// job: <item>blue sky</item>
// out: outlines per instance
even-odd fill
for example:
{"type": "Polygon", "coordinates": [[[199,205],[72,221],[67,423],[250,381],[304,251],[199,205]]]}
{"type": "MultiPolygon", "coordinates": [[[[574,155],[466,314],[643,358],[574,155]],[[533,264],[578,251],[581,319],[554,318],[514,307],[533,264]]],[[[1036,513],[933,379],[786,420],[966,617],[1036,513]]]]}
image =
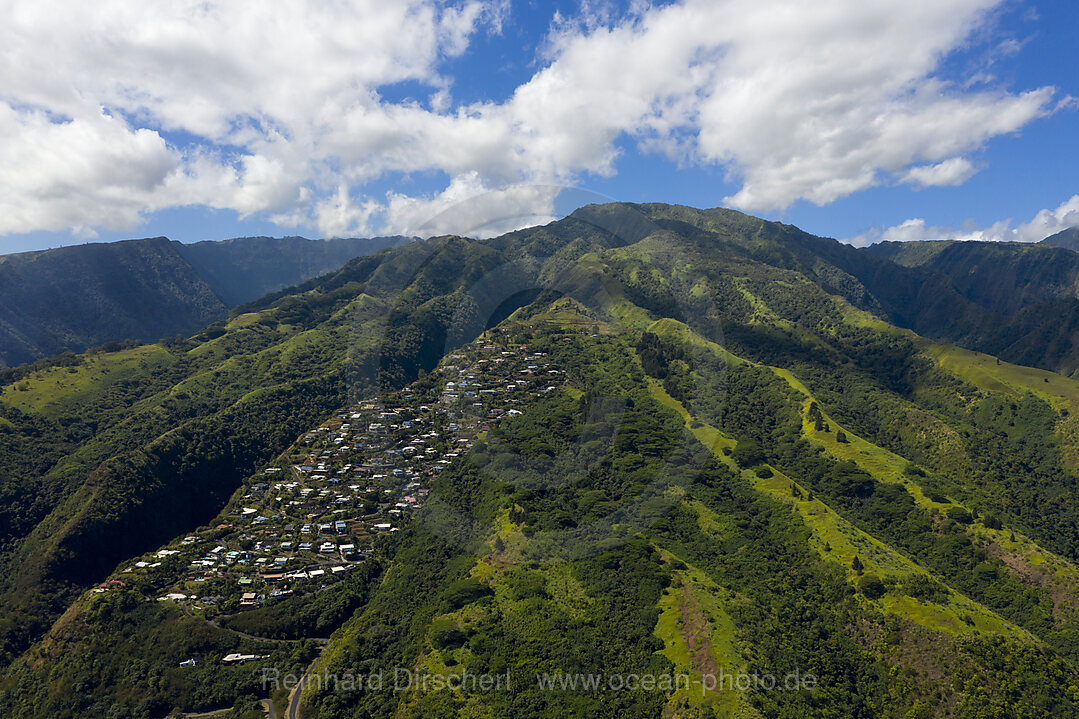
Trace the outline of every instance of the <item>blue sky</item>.
{"type": "Polygon", "coordinates": [[[1079,222],[1079,104],[1079,53],[1072,33],[1079,24],[1079,3],[1028,0],[819,0],[687,0],[665,3],[521,3],[493,0],[318,3],[295,0],[262,13],[219,2],[179,2],[165,10],[119,0],[90,4],[53,0],[14,3],[13,21],[0,31],[7,52],[0,66],[0,253],[159,234],[184,241],[242,236],[486,233],[556,217],[581,202],[609,199],[728,206],[858,244],[885,239],[959,238],[1032,241],[1079,222]]]}

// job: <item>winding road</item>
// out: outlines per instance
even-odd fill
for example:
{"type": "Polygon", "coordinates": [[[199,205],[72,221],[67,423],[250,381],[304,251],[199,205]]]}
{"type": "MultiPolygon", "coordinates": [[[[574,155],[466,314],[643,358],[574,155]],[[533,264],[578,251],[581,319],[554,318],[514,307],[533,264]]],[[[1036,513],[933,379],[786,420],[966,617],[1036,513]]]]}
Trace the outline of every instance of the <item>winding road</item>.
{"type": "Polygon", "coordinates": [[[277,713],[276,708],[271,700],[265,699],[267,700],[261,700],[260,702],[266,710],[267,712],[268,719],[277,719],[277,713]]]}
{"type": "Polygon", "coordinates": [[[302,692],[307,678],[316,668],[321,658],[321,653],[312,663],[302,677],[296,687],[293,688],[289,695],[289,701],[285,719],[301,719],[300,712],[300,701],[302,697],[302,692]]]}

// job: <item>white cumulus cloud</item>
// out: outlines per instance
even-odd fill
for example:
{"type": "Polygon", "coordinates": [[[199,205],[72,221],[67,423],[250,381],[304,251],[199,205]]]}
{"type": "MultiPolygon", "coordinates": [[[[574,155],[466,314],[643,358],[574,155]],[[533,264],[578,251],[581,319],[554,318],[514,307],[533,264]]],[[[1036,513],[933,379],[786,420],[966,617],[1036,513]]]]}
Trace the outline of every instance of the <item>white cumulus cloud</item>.
{"type": "Polygon", "coordinates": [[[498,33],[512,8],[503,0],[321,0],[288,0],[263,4],[202,0],[144,3],[128,0],[9,0],[0,44],[0,235],[42,229],[134,229],[148,211],[196,204],[308,227],[326,235],[408,231],[474,192],[507,204],[501,213],[547,218],[553,201],[547,192],[504,190],[573,184],[618,172],[619,148],[625,140],[684,164],[719,165],[741,189],[722,201],[750,211],[779,210],[802,198],[820,205],[879,184],[952,185],[966,181],[977,169],[969,156],[996,136],[1015,132],[1053,109],[1054,89],[1036,88],[1018,92],[943,81],[938,72],[945,56],[965,44],[1004,0],[687,0],[656,6],[638,3],[622,14],[606,3],[585,3],[579,18],[554,17],[534,74],[504,97],[470,104],[455,100],[448,60],[467,55],[477,33],[498,33]],[[442,188],[423,195],[385,189],[395,177],[445,178],[442,188]],[[406,81],[425,89],[418,100],[387,100],[386,88],[406,81]]]}
{"type": "Polygon", "coordinates": [[[953,186],[961,184],[971,177],[977,170],[970,161],[962,157],[956,157],[931,165],[923,165],[911,167],[903,176],[903,181],[923,187],[936,186],[953,186]]]}
{"type": "Polygon", "coordinates": [[[979,228],[968,225],[958,228],[931,226],[922,218],[913,218],[891,227],[875,229],[867,233],[845,240],[857,246],[864,246],[883,241],[964,240],[1008,242],[1038,242],[1053,234],[1069,228],[1079,226],[1079,195],[1074,195],[1053,209],[1043,209],[1027,222],[1016,225],[1011,219],[1001,220],[986,228],[979,228]]]}

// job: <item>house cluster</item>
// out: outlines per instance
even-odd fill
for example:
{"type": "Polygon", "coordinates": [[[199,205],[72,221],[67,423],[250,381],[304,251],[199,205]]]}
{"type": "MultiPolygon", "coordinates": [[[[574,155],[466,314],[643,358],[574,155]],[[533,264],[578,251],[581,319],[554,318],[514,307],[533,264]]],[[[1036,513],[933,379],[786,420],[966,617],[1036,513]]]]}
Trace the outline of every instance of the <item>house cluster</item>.
{"type": "Polygon", "coordinates": [[[550,367],[547,356],[503,335],[489,334],[449,354],[438,368],[437,382],[420,382],[344,411],[302,435],[287,453],[246,482],[243,492],[223,511],[214,525],[187,536],[127,567],[121,575],[142,576],[154,600],[181,602],[189,609],[210,615],[251,609],[293,594],[315,591],[339,580],[376,553],[380,537],[399,531],[424,507],[433,481],[498,422],[522,414],[530,400],[556,389],[563,382],[562,371],[550,367]]]}

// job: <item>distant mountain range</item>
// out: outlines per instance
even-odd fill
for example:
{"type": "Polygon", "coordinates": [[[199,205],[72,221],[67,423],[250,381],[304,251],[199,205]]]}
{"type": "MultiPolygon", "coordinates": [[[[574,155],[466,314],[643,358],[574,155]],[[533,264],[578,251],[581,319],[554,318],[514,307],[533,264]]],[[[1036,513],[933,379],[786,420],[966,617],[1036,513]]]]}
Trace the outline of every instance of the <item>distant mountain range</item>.
{"type": "Polygon", "coordinates": [[[133,340],[147,341],[178,334],[189,334],[211,323],[224,319],[231,308],[339,268],[348,260],[408,241],[405,237],[315,240],[298,237],[277,238],[257,237],[183,244],[160,237],[108,243],[97,243],[0,256],[0,365],[14,366],[68,351],[78,352],[110,341],[133,340]]]}
{"type": "MultiPolygon", "coordinates": [[[[0,256],[0,366],[15,366],[65,352],[79,352],[108,342],[128,340],[151,341],[174,335],[189,335],[228,316],[230,309],[338,269],[348,260],[409,241],[403,237],[319,240],[257,237],[183,244],[160,237],[83,245],[0,256]]],[[[1079,308],[1079,228],[1070,228],[1036,244],[959,241],[884,242],[859,250],[843,248],[832,259],[886,303],[895,323],[936,339],[958,343],[1014,361],[1072,375],[1079,366],[1079,308]],[[867,257],[882,258],[907,270],[884,269],[867,257]]]]}
{"type": "Polygon", "coordinates": [[[866,253],[914,270],[921,277],[918,298],[906,311],[896,307],[895,312],[909,312],[901,324],[920,333],[998,356],[1008,361],[1039,367],[1074,376],[1079,368],[1079,253],[1075,252],[1079,232],[1072,228],[1036,244],[1020,243],[957,241],[882,242],[864,249],[866,253]]]}

